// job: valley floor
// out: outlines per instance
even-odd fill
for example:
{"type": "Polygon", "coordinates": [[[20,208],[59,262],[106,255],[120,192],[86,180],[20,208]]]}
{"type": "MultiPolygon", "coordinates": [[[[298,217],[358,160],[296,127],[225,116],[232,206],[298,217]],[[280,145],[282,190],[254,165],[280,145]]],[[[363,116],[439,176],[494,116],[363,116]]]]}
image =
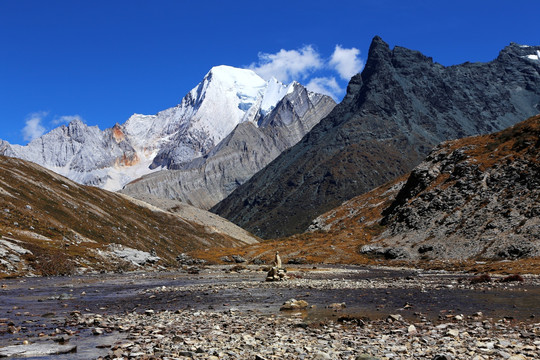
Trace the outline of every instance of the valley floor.
{"type": "Polygon", "coordinates": [[[471,274],[377,267],[311,266],[287,267],[290,279],[282,282],[264,282],[265,272],[254,266],[211,266],[199,269],[200,272],[105,274],[77,277],[8,279],[0,281],[0,355],[25,354],[31,359],[109,359],[120,358],[155,359],[419,359],[540,359],[540,276],[523,276],[523,282],[501,282],[502,276],[494,276],[489,283],[475,283],[471,274]],[[302,310],[280,311],[282,304],[291,298],[307,301],[308,307],[302,310]],[[76,351],[63,355],[43,355],[62,351],[76,351]]]}

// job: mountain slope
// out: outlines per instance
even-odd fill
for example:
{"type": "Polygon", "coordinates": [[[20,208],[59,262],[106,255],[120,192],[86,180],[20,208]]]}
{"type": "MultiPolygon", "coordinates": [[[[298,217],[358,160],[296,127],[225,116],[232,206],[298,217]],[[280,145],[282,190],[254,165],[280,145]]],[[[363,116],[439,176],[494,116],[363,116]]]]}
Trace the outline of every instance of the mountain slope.
{"type": "Polygon", "coordinates": [[[301,261],[317,263],[381,264],[383,260],[402,260],[388,264],[414,264],[419,267],[430,267],[451,269],[462,268],[474,271],[539,272],[540,252],[540,114],[498,133],[445,142],[439,145],[410,173],[356,197],[321,215],[313,221],[308,232],[277,240],[263,242],[238,249],[217,249],[211,252],[195,251],[195,256],[215,261],[224,255],[239,254],[248,259],[263,259],[270,262],[277,249],[285,262],[301,261]],[[479,260],[488,261],[481,264],[479,260]]]}
{"type": "Polygon", "coordinates": [[[381,223],[388,228],[378,237],[385,240],[381,243],[398,249],[397,254],[404,258],[452,258],[456,259],[477,258],[515,258],[540,256],[540,116],[536,116],[508,129],[493,135],[450,142],[437,147],[411,174],[391,205],[383,212],[384,218],[381,223]]]}
{"type": "Polygon", "coordinates": [[[137,198],[149,194],[162,198],[176,199],[203,209],[208,209],[220,201],[285,150],[296,143],[315,125],[333,109],[335,103],[330,97],[310,92],[298,83],[293,83],[289,91],[271,112],[259,119],[258,124],[248,121],[241,123],[224,139],[205,156],[176,166],[179,170],[162,171],[151,174],[127,184],[121,192],[137,198]]]}
{"type": "MultiPolygon", "coordinates": [[[[161,265],[175,265],[175,257],[184,251],[217,246],[241,246],[258,240],[232,224],[228,227],[218,224],[219,220],[211,224],[203,223],[189,216],[185,219],[173,214],[140,202],[134,202],[124,195],[78,184],[38,165],[19,159],[0,156],[0,256],[0,273],[15,274],[45,271],[43,263],[54,266],[55,262],[70,263],[74,266],[95,269],[114,269],[122,259],[131,256],[142,261],[157,261],[161,265]]],[[[213,213],[207,217],[218,218],[213,213]]]]}
{"type": "Polygon", "coordinates": [[[293,91],[294,85],[284,85],[273,79],[266,81],[250,70],[233,68],[228,66],[218,66],[211,69],[200,84],[190,91],[177,106],[162,111],[155,115],[143,115],[135,114],[124,123],[102,131],[95,126],[88,126],[80,121],[75,121],[66,126],[61,126],[23,146],[10,144],[4,141],[0,142],[0,154],[25,159],[39,164],[82,184],[98,186],[110,190],[118,190],[127,183],[146,174],[165,168],[179,168],[184,163],[205,155],[231,132],[239,123],[250,122],[255,124],[272,110],[288,92],[293,91]]]}
{"type": "Polygon", "coordinates": [[[378,37],[374,37],[363,73],[351,78],[345,99],[324,119],[296,145],[286,151],[211,210],[263,238],[273,238],[301,232],[307,229],[312,219],[351,198],[406,173],[422,160],[433,146],[444,140],[485,133],[503,129],[540,111],[540,61],[536,55],[540,48],[512,44],[502,50],[496,59],[488,63],[469,63],[445,67],[416,51],[396,47],[392,50],[378,37]]]}
{"type": "Polygon", "coordinates": [[[348,240],[357,246],[367,244],[360,251],[366,254],[405,259],[511,259],[540,256],[540,114],[498,133],[446,142],[438,146],[404,179],[400,179],[351,200],[316,219],[311,227],[311,231],[323,230],[311,236],[327,236],[330,232],[334,238],[343,238],[352,232],[356,235],[348,240]],[[377,229],[375,236],[366,236],[370,229],[377,229]]]}

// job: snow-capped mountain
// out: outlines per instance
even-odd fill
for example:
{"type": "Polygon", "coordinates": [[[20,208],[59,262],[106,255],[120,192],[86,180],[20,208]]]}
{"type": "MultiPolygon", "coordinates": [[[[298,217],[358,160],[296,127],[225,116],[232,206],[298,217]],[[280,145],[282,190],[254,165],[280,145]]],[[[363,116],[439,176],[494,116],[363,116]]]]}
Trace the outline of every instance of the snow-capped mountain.
{"type": "Polygon", "coordinates": [[[151,172],[167,168],[178,168],[184,163],[205,155],[233,131],[238,124],[245,122],[251,122],[258,127],[258,121],[271,112],[286,94],[294,91],[294,83],[286,86],[274,79],[266,81],[250,70],[224,66],[218,66],[211,69],[200,83],[185,96],[179,105],[162,111],[155,115],[133,115],[124,123],[102,131],[96,126],[89,126],[77,120],[57,128],[23,146],[0,141],[0,154],[32,161],[80,183],[97,186],[110,190],[118,190],[131,181],[151,172]]]}
{"type": "Polygon", "coordinates": [[[295,81],[287,89],[287,93],[270,112],[266,113],[265,109],[271,109],[263,102],[280,97],[285,88],[274,80],[270,82],[264,98],[260,99],[262,106],[252,106],[251,109],[262,109],[257,113],[245,115],[251,119],[237,125],[233,131],[204,156],[187,162],[175,158],[162,149],[162,160],[169,166],[169,170],[159,171],[140,178],[126,185],[122,191],[130,196],[144,200],[149,195],[161,198],[177,199],[202,209],[209,209],[224,198],[268,164],[284,151],[298,142],[320,121],[330,113],[336,104],[329,96],[313,93],[295,81]],[[255,123],[253,116],[260,118],[255,123]]]}

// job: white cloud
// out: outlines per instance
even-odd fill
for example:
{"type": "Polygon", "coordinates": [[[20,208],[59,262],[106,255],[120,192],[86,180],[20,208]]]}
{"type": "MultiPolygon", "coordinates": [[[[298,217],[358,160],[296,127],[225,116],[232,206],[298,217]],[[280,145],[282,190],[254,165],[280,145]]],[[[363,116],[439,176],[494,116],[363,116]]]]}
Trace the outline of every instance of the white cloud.
{"type": "Polygon", "coordinates": [[[84,121],[80,115],[66,115],[54,119],[51,123],[54,125],[58,125],[73,122],[71,121],[78,120],[84,122],[84,121]]]}
{"type": "Polygon", "coordinates": [[[348,49],[344,48],[337,44],[334,51],[328,64],[336,70],[342,79],[346,80],[350,80],[350,78],[360,72],[364,66],[363,62],[359,57],[360,51],[356,48],[352,48],[348,49]]]}
{"type": "Polygon", "coordinates": [[[332,97],[336,101],[338,101],[338,96],[344,91],[339,85],[335,78],[336,77],[318,77],[310,80],[310,82],[305,87],[311,91],[328,95],[332,97]]]}
{"type": "Polygon", "coordinates": [[[273,77],[284,83],[288,83],[292,80],[304,79],[313,71],[322,68],[324,64],[320,54],[309,45],[297,50],[287,50],[281,49],[277,54],[261,53],[258,54],[259,59],[258,63],[253,63],[248,67],[267,80],[273,77]]]}
{"type": "Polygon", "coordinates": [[[23,137],[25,141],[30,141],[41,136],[45,133],[46,129],[41,123],[44,117],[46,117],[48,113],[43,111],[42,112],[38,112],[30,114],[27,119],[25,126],[22,130],[23,137]]]}

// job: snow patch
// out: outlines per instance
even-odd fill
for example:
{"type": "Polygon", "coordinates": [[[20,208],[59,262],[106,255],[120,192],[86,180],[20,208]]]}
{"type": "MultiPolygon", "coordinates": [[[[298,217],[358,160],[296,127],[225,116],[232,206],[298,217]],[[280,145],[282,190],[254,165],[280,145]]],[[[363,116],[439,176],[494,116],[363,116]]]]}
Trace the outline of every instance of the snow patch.
{"type": "Polygon", "coordinates": [[[531,59],[529,60],[534,60],[539,61],[540,59],[540,50],[537,50],[536,54],[527,55],[526,58],[531,59]]]}
{"type": "Polygon", "coordinates": [[[260,107],[263,113],[264,114],[268,113],[276,106],[278,102],[282,100],[284,96],[290,92],[290,86],[285,85],[280,82],[275,78],[271,78],[267,83],[266,89],[262,97],[262,101],[260,107]]]}
{"type": "Polygon", "coordinates": [[[109,251],[108,252],[119,258],[132,263],[137,266],[142,266],[142,265],[155,263],[160,260],[160,258],[147,252],[142,251],[118,244],[108,244],[109,251]]]}

